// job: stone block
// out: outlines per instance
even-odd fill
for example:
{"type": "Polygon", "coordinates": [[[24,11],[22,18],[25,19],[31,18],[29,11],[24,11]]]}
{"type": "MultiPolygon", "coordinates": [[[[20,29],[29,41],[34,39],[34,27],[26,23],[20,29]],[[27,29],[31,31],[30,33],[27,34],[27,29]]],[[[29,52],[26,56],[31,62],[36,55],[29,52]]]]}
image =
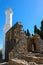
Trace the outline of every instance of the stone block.
{"type": "Polygon", "coordinates": [[[9,65],[28,65],[28,62],[24,61],[26,60],[15,59],[11,59],[9,62],[9,65]]]}
{"type": "Polygon", "coordinates": [[[39,65],[34,62],[29,62],[29,65],[39,65]]]}

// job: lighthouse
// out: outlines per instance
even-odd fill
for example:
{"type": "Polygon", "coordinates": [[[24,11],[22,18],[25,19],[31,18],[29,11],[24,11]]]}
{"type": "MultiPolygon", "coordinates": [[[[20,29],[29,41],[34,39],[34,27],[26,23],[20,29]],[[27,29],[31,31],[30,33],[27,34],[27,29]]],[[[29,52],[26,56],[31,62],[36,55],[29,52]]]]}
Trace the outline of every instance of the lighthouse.
{"type": "Polygon", "coordinates": [[[6,33],[12,26],[12,18],[13,12],[11,8],[8,8],[5,12],[6,17],[5,21],[5,25],[3,29],[4,31],[4,33],[3,38],[4,36],[3,45],[2,55],[2,59],[5,60],[5,46],[6,42],[5,44],[6,37],[5,39],[6,35],[6,33]]]}

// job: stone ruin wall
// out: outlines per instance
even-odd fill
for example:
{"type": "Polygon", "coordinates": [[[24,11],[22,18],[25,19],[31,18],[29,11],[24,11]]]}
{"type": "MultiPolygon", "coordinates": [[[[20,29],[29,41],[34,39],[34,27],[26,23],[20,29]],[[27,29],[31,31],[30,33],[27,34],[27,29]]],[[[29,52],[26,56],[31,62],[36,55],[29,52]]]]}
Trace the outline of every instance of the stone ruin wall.
{"type": "Polygon", "coordinates": [[[18,51],[23,53],[25,51],[26,53],[27,49],[27,38],[24,32],[23,30],[22,32],[22,26],[17,24],[16,23],[17,26],[14,25],[6,34],[6,47],[5,45],[6,49],[5,52],[6,56],[5,54],[7,60],[8,60],[9,54],[12,50],[13,48],[15,50],[17,47],[17,51],[16,49],[17,53],[18,51]]]}
{"type": "Polygon", "coordinates": [[[31,37],[27,38],[27,37],[24,32],[23,30],[22,32],[21,26],[19,27],[16,23],[17,26],[12,27],[7,33],[6,36],[6,59],[8,59],[8,57],[11,58],[17,57],[21,54],[25,54],[23,55],[27,54],[25,55],[30,54],[27,52],[34,52],[32,51],[37,52],[42,52],[43,50],[43,45],[42,41],[38,35],[35,35],[31,37]],[[32,45],[33,45],[33,46],[32,47],[32,45]],[[35,46],[35,47],[34,48],[34,46],[35,46]]]}
{"type": "Polygon", "coordinates": [[[42,41],[40,38],[37,39],[37,36],[35,36],[35,40],[34,40],[36,45],[36,50],[34,50],[35,54],[34,53],[29,53],[29,52],[33,52],[32,50],[32,42],[33,42],[33,38],[34,36],[31,38],[29,37],[28,41],[27,41],[27,38],[24,37],[25,35],[21,37],[21,39],[19,40],[19,43],[16,45],[16,47],[14,47],[14,49],[9,53],[9,59],[14,59],[14,58],[25,59],[26,61],[30,61],[33,60],[34,63],[34,60],[35,60],[36,63],[38,62],[39,63],[40,59],[37,61],[37,59],[34,58],[32,58],[34,56],[35,57],[35,56],[39,56],[40,57],[40,56],[43,56],[43,55],[38,54],[39,53],[43,52],[41,50],[42,49],[40,44],[41,44],[41,41],[42,41]],[[31,43],[28,45],[27,42],[31,43]],[[36,44],[36,42],[38,43],[36,44]],[[31,57],[31,56],[33,56],[31,57]],[[31,58],[29,59],[29,58],[31,58]],[[30,59],[32,59],[30,60],[30,59]],[[25,39],[24,38],[25,38],[25,39]],[[38,39],[39,39],[39,40],[38,39]],[[23,42],[24,41],[24,42],[23,42]],[[26,42],[26,43],[25,42],[26,42]],[[40,43],[39,43],[40,42],[40,43]],[[37,54],[36,53],[37,53],[37,54]],[[29,57],[30,56],[30,57],[29,57]],[[33,59],[34,59],[34,60],[33,59]]]}
{"type": "Polygon", "coordinates": [[[33,35],[32,37],[28,37],[27,44],[28,42],[28,51],[33,52],[39,52],[39,53],[43,52],[43,41],[38,34],[33,35]]]}
{"type": "MultiPolygon", "coordinates": [[[[25,42],[27,42],[27,40],[26,40],[27,38],[24,39],[25,34],[24,36],[21,36],[21,39],[19,40],[19,43],[16,45],[16,48],[14,47],[14,49],[10,52],[10,54],[9,54],[9,64],[13,65],[12,64],[15,64],[15,65],[18,64],[18,65],[21,65],[22,64],[22,65],[31,65],[32,64],[32,65],[40,65],[43,64],[43,57],[41,57],[39,56],[40,54],[38,55],[39,57],[37,57],[35,56],[36,53],[34,54],[33,53],[29,53],[28,50],[27,46],[25,46],[26,45],[25,42]],[[21,63],[17,62],[17,59],[18,59],[18,61],[20,60],[21,61],[21,63]],[[22,61],[24,62],[24,64],[22,64],[22,61]],[[12,61],[12,59],[14,60],[12,61]],[[24,41],[24,44],[23,41],[24,41]],[[16,59],[16,60],[15,60],[16,59]],[[25,61],[25,62],[24,62],[25,61]]],[[[34,38],[35,40],[34,41],[37,42],[37,44],[35,43],[36,44],[36,47],[37,49],[36,50],[38,52],[40,51],[41,52],[41,47],[40,45],[42,41],[40,38],[37,38],[37,36],[35,36],[35,38],[34,38]],[[39,42],[40,42],[40,43],[39,42]],[[39,46],[38,45],[39,45],[39,46]]],[[[32,52],[32,47],[31,46],[33,41],[33,38],[34,36],[32,38],[29,37],[28,42],[30,42],[29,46],[30,46],[29,48],[29,51],[31,51],[32,52]],[[30,45],[31,44],[31,45],[30,45]],[[30,50],[31,49],[31,50],[30,50]]]]}

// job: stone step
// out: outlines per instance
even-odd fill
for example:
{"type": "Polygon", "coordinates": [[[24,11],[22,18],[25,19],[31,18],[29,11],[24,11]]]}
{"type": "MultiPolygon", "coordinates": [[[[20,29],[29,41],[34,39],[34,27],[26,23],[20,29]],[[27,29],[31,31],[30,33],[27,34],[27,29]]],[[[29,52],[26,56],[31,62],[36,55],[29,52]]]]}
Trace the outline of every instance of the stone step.
{"type": "Polygon", "coordinates": [[[26,60],[15,59],[11,59],[9,62],[9,65],[28,65],[28,62],[24,61],[26,60]]]}

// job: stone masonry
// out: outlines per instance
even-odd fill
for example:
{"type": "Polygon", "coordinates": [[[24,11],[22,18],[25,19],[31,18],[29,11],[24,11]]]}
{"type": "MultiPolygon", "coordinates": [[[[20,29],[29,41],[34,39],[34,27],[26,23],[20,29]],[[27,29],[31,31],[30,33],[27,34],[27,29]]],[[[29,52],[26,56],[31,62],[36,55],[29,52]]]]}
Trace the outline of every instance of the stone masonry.
{"type": "MultiPolygon", "coordinates": [[[[17,22],[6,34],[6,47],[5,45],[6,49],[6,53],[5,51],[6,57],[5,56],[7,62],[8,60],[16,58],[25,60],[29,62],[31,61],[32,63],[32,61],[38,63],[39,63],[40,59],[34,59],[33,56],[36,57],[34,56],[39,56],[40,58],[40,53],[42,53],[43,51],[43,43],[39,35],[37,34],[34,35],[30,37],[27,37],[25,33],[22,29],[23,25],[22,24],[17,22]],[[30,52],[31,52],[31,53],[30,54],[30,52]],[[33,52],[34,52],[34,53],[33,54],[33,52]],[[36,53],[37,53],[37,54],[36,55],[36,53]],[[38,53],[39,53],[39,54],[38,55],[38,53]],[[29,58],[29,56],[30,56],[30,57],[29,58]],[[37,62],[37,60],[38,60],[38,61],[37,62]]],[[[42,54],[42,56],[43,56],[43,55],[42,54]]],[[[42,61],[42,63],[43,63],[43,62],[42,61]]]]}

